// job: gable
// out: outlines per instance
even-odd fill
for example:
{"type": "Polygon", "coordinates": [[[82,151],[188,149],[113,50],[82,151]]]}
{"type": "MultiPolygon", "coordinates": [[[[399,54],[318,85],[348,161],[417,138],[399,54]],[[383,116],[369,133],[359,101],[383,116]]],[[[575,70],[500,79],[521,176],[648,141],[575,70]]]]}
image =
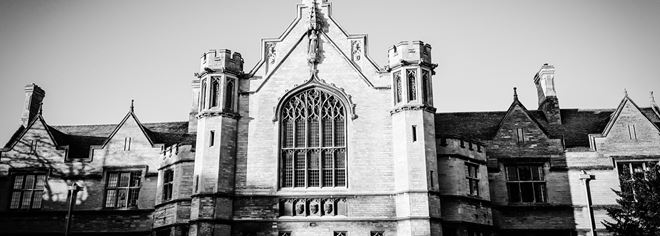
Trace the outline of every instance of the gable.
{"type": "Polygon", "coordinates": [[[153,143],[146,130],[139,121],[135,115],[130,111],[121,122],[117,126],[110,136],[103,145],[101,149],[122,150],[131,150],[137,148],[153,148],[153,143]]]}
{"type": "Polygon", "coordinates": [[[619,155],[626,155],[626,153],[632,153],[648,155],[653,155],[660,154],[660,131],[657,126],[631,99],[626,96],[619,105],[617,109],[612,115],[610,120],[601,134],[596,135],[592,135],[592,148],[600,152],[619,155]]]}
{"type": "Polygon", "coordinates": [[[31,167],[35,168],[42,167],[51,167],[54,163],[63,161],[66,157],[67,153],[64,147],[60,146],[62,140],[58,140],[60,134],[47,125],[41,116],[36,117],[20,134],[16,136],[4,150],[2,154],[2,161],[0,164],[4,164],[14,168],[31,167]]]}
{"type": "Polygon", "coordinates": [[[548,135],[541,125],[535,119],[531,117],[526,109],[519,103],[514,105],[509,110],[500,123],[497,131],[493,139],[504,140],[508,140],[513,143],[518,143],[519,138],[523,143],[526,141],[534,141],[542,138],[547,139],[548,135]],[[519,128],[522,129],[523,137],[518,137],[519,128]]]}

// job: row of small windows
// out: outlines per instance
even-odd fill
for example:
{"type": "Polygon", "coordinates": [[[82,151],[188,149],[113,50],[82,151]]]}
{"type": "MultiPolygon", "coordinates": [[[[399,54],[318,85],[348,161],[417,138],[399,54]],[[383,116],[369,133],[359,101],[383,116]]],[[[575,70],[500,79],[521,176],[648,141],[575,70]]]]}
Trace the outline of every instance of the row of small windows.
{"type": "MultiPolygon", "coordinates": [[[[407,90],[407,102],[418,100],[418,88],[417,90],[418,78],[419,78],[417,69],[404,69],[406,75],[405,82],[407,90]]],[[[431,103],[432,97],[432,87],[430,83],[430,72],[427,70],[422,70],[421,83],[421,96],[422,102],[426,104],[431,103]]],[[[401,103],[403,100],[403,90],[404,92],[401,70],[393,73],[394,81],[394,98],[395,104],[401,103]]]]}
{"type": "MultiPolygon", "coordinates": [[[[220,100],[222,91],[220,87],[220,78],[216,77],[212,77],[210,85],[210,91],[207,91],[207,79],[203,79],[201,82],[200,105],[200,110],[208,109],[218,107],[220,107],[220,100]]],[[[228,111],[234,111],[235,95],[236,85],[235,79],[227,77],[225,81],[224,100],[224,106],[222,106],[223,110],[228,111]]]]}
{"type": "MultiPolygon", "coordinates": [[[[482,151],[482,145],[477,143],[473,143],[468,141],[460,140],[460,147],[463,148],[467,148],[472,151],[476,148],[477,152],[481,153],[482,151]],[[466,145],[467,142],[467,147],[466,145]]],[[[440,145],[445,147],[448,146],[447,138],[441,138],[440,141],[440,145]]]]}
{"type": "MultiPolygon", "coordinates": [[[[348,236],[348,232],[346,231],[333,231],[333,236],[348,236]]],[[[294,234],[290,231],[279,231],[278,234],[278,236],[293,236],[294,234]]],[[[370,232],[369,236],[382,236],[384,235],[384,231],[370,231],[370,232]]]]}

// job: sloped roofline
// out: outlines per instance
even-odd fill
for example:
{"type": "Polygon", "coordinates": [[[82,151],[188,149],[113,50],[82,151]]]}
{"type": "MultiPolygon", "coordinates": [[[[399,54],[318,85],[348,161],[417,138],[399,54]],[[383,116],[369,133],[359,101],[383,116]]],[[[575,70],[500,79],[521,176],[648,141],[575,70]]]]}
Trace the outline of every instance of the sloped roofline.
{"type": "MultiPolygon", "coordinates": [[[[273,42],[282,42],[291,32],[294,28],[302,19],[302,9],[306,7],[305,4],[297,4],[297,15],[294,20],[278,38],[265,38],[261,40],[261,59],[248,74],[248,78],[252,78],[263,65],[266,61],[266,57],[265,53],[266,47],[266,43],[273,42]]],[[[367,40],[367,34],[358,34],[352,35],[347,33],[332,17],[332,3],[326,2],[321,5],[328,8],[328,14],[327,18],[341,31],[343,35],[349,39],[363,38],[365,43],[364,50],[364,57],[366,58],[376,71],[380,72],[378,65],[371,59],[368,53],[367,40]]],[[[337,45],[324,31],[321,32],[324,37],[339,53],[370,87],[375,88],[373,84],[364,74],[337,45]]],[[[269,79],[279,68],[293,51],[298,47],[300,43],[304,38],[306,34],[302,34],[299,40],[283,55],[285,55],[274,67],[274,69],[266,73],[264,80],[254,92],[258,92],[267,82],[269,79]]]]}
{"type": "Polygon", "coordinates": [[[129,111],[127,114],[106,139],[102,145],[100,145],[100,149],[104,149],[109,142],[123,126],[128,119],[130,117],[134,119],[142,132],[149,142],[152,147],[154,147],[154,144],[151,137],[150,136],[147,131],[134,113],[133,111],[129,111]]]}
{"type": "Polygon", "coordinates": [[[514,95],[514,100],[507,111],[506,112],[505,116],[502,118],[498,124],[498,127],[494,135],[497,135],[500,131],[505,121],[509,118],[513,111],[516,106],[520,106],[524,112],[524,114],[536,124],[546,136],[550,138],[551,137],[549,133],[541,123],[531,115],[530,114],[529,110],[518,100],[517,95],[514,95]]]}
{"type": "Polygon", "coordinates": [[[645,115],[632,99],[626,94],[625,93],[624,97],[619,104],[619,105],[615,111],[613,112],[609,121],[602,133],[601,132],[602,137],[606,137],[610,132],[614,125],[614,124],[618,119],[624,107],[626,102],[630,102],[634,107],[637,111],[639,111],[644,118],[658,131],[660,131],[660,128],[652,121],[651,121],[649,117],[645,115]]]}
{"type": "Polygon", "coordinates": [[[4,152],[12,150],[18,142],[32,127],[38,121],[40,121],[44,127],[55,147],[61,147],[57,140],[52,133],[51,128],[47,123],[41,114],[37,114],[37,116],[25,127],[21,125],[5,146],[5,147],[1,148],[0,151],[4,152]]]}

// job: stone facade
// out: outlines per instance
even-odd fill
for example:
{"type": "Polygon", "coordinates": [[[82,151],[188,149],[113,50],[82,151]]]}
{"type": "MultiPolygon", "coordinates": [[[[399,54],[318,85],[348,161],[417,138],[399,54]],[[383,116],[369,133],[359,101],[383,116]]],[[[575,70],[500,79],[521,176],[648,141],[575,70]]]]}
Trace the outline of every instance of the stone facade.
{"type": "Polygon", "coordinates": [[[538,94],[538,110],[528,110],[515,95],[507,111],[489,112],[437,113],[433,103],[432,83],[442,83],[442,78],[432,79],[437,65],[433,64],[430,45],[420,41],[398,42],[388,52],[388,65],[379,68],[368,56],[366,35],[348,35],[331,16],[331,4],[325,1],[304,0],[297,7],[297,17],[281,37],[262,40],[262,59],[249,71],[244,70],[242,54],[225,49],[208,51],[201,56],[199,69],[192,81],[192,105],[188,121],[163,123],[140,123],[133,105],[117,125],[51,126],[46,122],[40,106],[46,92],[34,84],[27,85],[23,124],[0,152],[0,198],[0,235],[56,235],[62,233],[71,195],[67,187],[75,183],[82,187],[75,197],[71,231],[76,235],[230,235],[241,236],[330,235],[416,236],[429,235],[590,235],[591,224],[583,179],[585,171],[596,179],[589,181],[597,232],[607,235],[601,222],[607,219],[604,208],[616,205],[613,189],[620,189],[621,171],[653,165],[660,159],[660,110],[654,101],[641,109],[626,95],[616,110],[560,109],[555,86],[554,67],[545,63],[533,78],[538,94]]]}

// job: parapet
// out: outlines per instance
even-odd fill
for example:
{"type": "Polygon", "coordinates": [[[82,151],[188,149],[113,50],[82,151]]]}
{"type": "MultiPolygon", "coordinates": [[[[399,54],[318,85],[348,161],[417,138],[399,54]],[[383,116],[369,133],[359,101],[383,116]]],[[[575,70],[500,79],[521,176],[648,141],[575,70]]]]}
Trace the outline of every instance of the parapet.
{"type": "Polygon", "coordinates": [[[420,64],[426,63],[430,64],[432,63],[431,50],[431,46],[421,41],[403,41],[393,46],[389,51],[388,49],[388,64],[391,69],[401,64],[411,64],[415,63],[420,64]]]}
{"type": "Polygon", "coordinates": [[[225,71],[237,73],[241,73],[243,70],[243,59],[240,53],[236,52],[232,53],[231,50],[223,49],[218,49],[214,50],[209,50],[209,52],[205,53],[201,56],[201,62],[200,73],[212,71],[225,71]]]}

